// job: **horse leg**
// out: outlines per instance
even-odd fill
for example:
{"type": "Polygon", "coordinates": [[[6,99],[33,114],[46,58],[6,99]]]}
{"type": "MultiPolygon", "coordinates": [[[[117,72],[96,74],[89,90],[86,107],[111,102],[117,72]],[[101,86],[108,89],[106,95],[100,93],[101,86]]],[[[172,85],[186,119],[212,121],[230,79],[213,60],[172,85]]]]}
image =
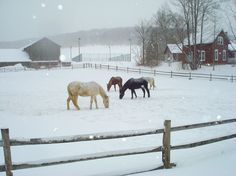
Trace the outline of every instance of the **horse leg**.
{"type": "Polygon", "coordinates": [[[143,98],[145,98],[145,89],[141,87],[141,88],[143,92],[143,98]]]}
{"type": "Polygon", "coordinates": [[[95,95],[94,98],[93,97],[96,107],[96,109],[98,109],[97,100],[95,95]]]}
{"type": "Polygon", "coordinates": [[[134,89],[134,94],[136,99],[137,97],[137,95],[134,89]]]}
{"type": "Polygon", "coordinates": [[[69,96],[67,99],[67,110],[69,110],[70,109],[69,104],[71,99],[70,98],[69,96]]]}
{"type": "Polygon", "coordinates": [[[93,97],[94,96],[91,96],[90,101],[90,109],[92,109],[93,97]]]}
{"type": "Polygon", "coordinates": [[[150,97],[150,93],[147,85],[144,85],[145,88],[148,94],[148,97],[150,97]]]}
{"type": "Polygon", "coordinates": [[[116,92],[116,84],[114,84],[114,88],[116,92]]]}
{"type": "Polygon", "coordinates": [[[135,96],[136,99],[137,97],[137,95],[134,89],[132,89],[132,99],[133,97],[133,93],[135,96]]]}
{"type": "Polygon", "coordinates": [[[73,96],[72,99],[71,99],[74,105],[77,109],[77,110],[81,110],[80,109],[78,105],[78,96],[73,96]]]}
{"type": "Polygon", "coordinates": [[[119,88],[119,92],[121,90],[122,86],[121,84],[118,84],[119,88]]]}
{"type": "Polygon", "coordinates": [[[131,99],[133,99],[134,90],[132,88],[131,91],[131,99]]]}

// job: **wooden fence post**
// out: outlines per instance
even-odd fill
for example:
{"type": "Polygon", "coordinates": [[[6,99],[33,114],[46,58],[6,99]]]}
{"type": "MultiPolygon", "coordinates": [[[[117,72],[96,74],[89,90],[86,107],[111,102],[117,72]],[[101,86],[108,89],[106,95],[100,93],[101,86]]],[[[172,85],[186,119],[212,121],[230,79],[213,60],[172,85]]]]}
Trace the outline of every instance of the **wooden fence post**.
{"type": "Polygon", "coordinates": [[[4,156],[5,162],[5,166],[6,176],[13,176],[13,174],[11,170],[12,170],[12,162],[11,157],[10,142],[9,133],[9,129],[1,129],[2,138],[3,146],[4,156]]]}
{"type": "Polygon", "coordinates": [[[173,76],[173,72],[171,70],[171,79],[173,76]]]}
{"type": "Polygon", "coordinates": [[[212,74],[210,72],[210,81],[212,81],[212,74]]]}
{"type": "Polygon", "coordinates": [[[171,125],[171,121],[169,120],[165,120],[164,125],[163,141],[162,154],[162,158],[163,164],[165,169],[171,168],[170,157],[170,137],[171,125]]]}

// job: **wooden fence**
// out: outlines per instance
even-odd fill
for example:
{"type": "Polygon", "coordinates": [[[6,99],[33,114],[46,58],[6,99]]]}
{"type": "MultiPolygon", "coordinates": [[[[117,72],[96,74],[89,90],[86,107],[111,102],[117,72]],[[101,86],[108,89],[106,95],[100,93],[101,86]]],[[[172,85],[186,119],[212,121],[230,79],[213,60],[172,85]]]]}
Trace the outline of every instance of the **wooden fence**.
{"type": "MultiPolygon", "coordinates": [[[[60,69],[77,69],[86,68],[103,69],[110,70],[121,71],[129,73],[149,74],[154,76],[159,75],[169,76],[170,78],[177,77],[182,77],[186,78],[190,80],[195,78],[209,80],[209,81],[218,80],[224,80],[234,82],[236,81],[236,76],[234,75],[228,75],[216,74],[208,73],[210,74],[203,73],[183,72],[165,71],[161,71],[154,69],[135,68],[129,67],[125,67],[109,65],[100,64],[92,63],[80,63],[82,64],[77,64],[69,66],[59,66],[50,68],[51,69],[49,70],[60,69]]],[[[34,69],[30,68],[23,68],[25,69],[19,68],[9,68],[11,69],[5,68],[0,68],[0,72],[28,71],[32,71],[34,69]]],[[[43,69],[49,69],[49,68],[40,68],[43,69]]]]}
{"type": "Polygon", "coordinates": [[[174,146],[171,146],[170,142],[171,136],[171,132],[186,130],[205,127],[230,123],[236,122],[236,119],[229,119],[227,120],[215,121],[211,122],[194,124],[188,125],[183,126],[171,127],[171,121],[167,119],[164,123],[164,128],[162,129],[147,130],[137,131],[132,131],[120,133],[113,134],[109,133],[101,133],[86,135],[80,135],[64,137],[52,138],[42,138],[22,139],[24,140],[16,139],[10,139],[9,134],[9,129],[1,129],[2,139],[0,142],[0,146],[3,147],[5,163],[4,165],[0,165],[0,172],[6,172],[6,176],[13,176],[12,170],[23,169],[48,166],[69,163],[99,159],[106,158],[124,156],[141,154],[158,152],[162,152],[162,157],[163,165],[155,168],[154,170],[164,168],[170,168],[176,164],[171,163],[171,150],[183,149],[195,147],[204,145],[225,140],[235,138],[236,134],[232,134],[202,141],[186,144],[174,146]],[[153,147],[147,148],[140,148],[129,150],[124,150],[109,152],[98,153],[87,155],[70,158],[56,159],[48,161],[40,162],[36,162],[16,164],[12,163],[11,154],[11,147],[15,146],[30,145],[56,144],[61,143],[67,143],[87,141],[104,140],[122,138],[140,136],[158,134],[162,133],[163,137],[162,146],[153,147]]]}
{"type": "Polygon", "coordinates": [[[177,77],[184,77],[189,79],[190,80],[194,78],[199,78],[206,79],[210,81],[215,80],[225,80],[233,82],[236,81],[236,76],[232,75],[213,74],[211,73],[208,74],[204,73],[183,72],[165,71],[161,71],[154,69],[135,68],[129,67],[124,67],[109,65],[100,64],[92,63],[83,63],[83,65],[72,65],[72,68],[87,68],[104,69],[111,70],[128,72],[133,73],[145,74],[154,75],[152,76],[160,75],[169,76],[170,78],[177,77]]]}

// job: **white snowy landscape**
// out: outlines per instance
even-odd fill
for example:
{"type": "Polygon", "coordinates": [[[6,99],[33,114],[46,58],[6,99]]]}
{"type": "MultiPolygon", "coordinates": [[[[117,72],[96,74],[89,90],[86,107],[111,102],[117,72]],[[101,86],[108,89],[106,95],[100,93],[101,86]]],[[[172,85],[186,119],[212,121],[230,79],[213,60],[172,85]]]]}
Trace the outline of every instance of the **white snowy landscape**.
{"type": "MultiPolygon", "coordinates": [[[[127,90],[123,99],[119,100],[119,93],[112,88],[107,94],[111,100],[109,109],[104,108],[101,97],[97,96],[99,109],[89,109],[90,97],[79,97],[78,102],[81,110],[77,111],[71,102],[71,110],[66,110],[67,88],[68,83],[72,81],[97,81],[106,91],[106,85],[112,76],[121,76],[124,82],[132,77],[151,76],[147,74],[130,73],[108,70],[102,70],[90,68],[82,69],[63,69],[22,71],[14,72],[0,72],[0,128],[9,128],[11,138],[42,138],[101,133],[106,132],[113,134],[117,132],[157,129],[163,128],[164,120],[171,120],[172,127],[183,125],[235,118],[235,108],[236,100],[235,83],[228,80],[219,80],[193,79],[163,76],[158,75],[154,76],[157,88],[150,90],[151,98],[142,98],[142,90],[137,90],[138,99],[131,99],[131,92],[127,90]]],[[[191,149],[171,150],[171,162],[178,164],[174,168],[141,173],[135,175],[149,176],[164,175],[182,176],[209,175],[219,176],[224,175],[234,175],[236,171],[234,164],[236,160],[236,139],[232,139],[191,149]]],[[[22,163],[32,161],[44,161],[59,158],[64,158],[96,153],[141,148],[162,146],[162,135],[150,135],[146,136],[108,140],[47,145],[17,146],[11,148],[13,163],[22,163]]],[[[62,176],[68,175],[73,176],[83,175],[81,176],[95,175],[103,176],[122,175],[152,169],[162,165],[162,157],[160,152],[154,153],[94,160],[60,165],[13,171],[14,176],[26,176],[30,175],[39,176],[47,176],[51,175],[62,176]]],[[[171,146],[190,143],[235,133],[235,123],[171,133],[171,146]]],[[[205,67],[197,71],[208,73],[232,75],[236,73],[236,68],[229,65],[217,66],[213,73],[212,67],[205,67]]],[[[164,63],[157,70],[171,70],[176,71],[180,68],[174,64],[170,67],[164,63]]],[[[135,67],[134,62],[115,63],[119,66],[135,67]]],[[[3,151],[0,149],[0,166],[4,163],[3,151]]],[[[0,175],[4,175],[3,171],[0,175]]]]}
{"type": "Polygon", "coordinates": [[[0,81],[0,170],[0,176],[10,175],[2,171],[11,168],[5,164],[6,144],[2,129],[9,129],[13,176],[161,176],[236,176],[236,171],[236,16],[236,0],[136,0],[109,0],[89,1],[79,0],[75,1],[57,0],[44,1],[38,0],[33,1],[27,0],[16,1],[0,0],[0,81]],[[79,111],[70,101],[70,110],[67,110],[68,84],[74,81],[87,82],[94,81],[98,83],[109,97],[109,108],[104,108],[102,96],[97,95],[98,108],[90,107],[90,97],[78,97],[79,111]],[[126,90],[123,100],[119,98],[119,90],[113,87],[107,92],[107,84],[112,76],[120,76],[124,83],[131,78],[150,77],[154,78],[156,88],[150,90],[150,97],[143,97],[142,89],[136,89],[137,98],[131,99],[131,90],[126,90]],[[178,127],[186,125],[184,130],[171,130],[170,145],[170,162],[173,167],[169,169],[163,169],[164,159],[169,159],[163,154],[167,149],[163,135],[165,120],[171,120],[171,127],[178,127]],[[191,129],[190,125],[211,122],[210,126],[191,129]],[[214,140],[228,136],[228,139],[204,145],[207,140],[214,140]],[[41,145],[31,143],[43,141],[48,143],[41,145]],[[26,145],[19,145],[19,141],[29,143],[26,145]],[[47,144],[56,140],[62,143],[47,144]],[[221,123],[228,120],[233,123],[221,123]],[[141,133],[148,133],[148,135],[137,135],[141,133]],[[202,142],[198,147],[193,145],[202,142]],[[30,168],[30,164],[38,167],[30,168]],[[114,139],[116,134],[121,135],[114,139]]]}

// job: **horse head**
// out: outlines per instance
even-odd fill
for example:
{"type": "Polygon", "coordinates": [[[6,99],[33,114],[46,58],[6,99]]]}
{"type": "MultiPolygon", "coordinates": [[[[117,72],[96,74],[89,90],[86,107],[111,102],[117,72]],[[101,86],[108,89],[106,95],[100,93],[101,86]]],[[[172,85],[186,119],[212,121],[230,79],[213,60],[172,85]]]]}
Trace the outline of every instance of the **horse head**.
{"type": "Polygon", "coordinates": [[[107,87],[107,91],[111,90],[110,89],[110,84],[108,82],[107,87]]]}
{"type": "Polygon", "coordinates": [[[124,96],[124,92],[121,88],[120,91],[119,99],[120,98],[121,100],[124,96]]]}

